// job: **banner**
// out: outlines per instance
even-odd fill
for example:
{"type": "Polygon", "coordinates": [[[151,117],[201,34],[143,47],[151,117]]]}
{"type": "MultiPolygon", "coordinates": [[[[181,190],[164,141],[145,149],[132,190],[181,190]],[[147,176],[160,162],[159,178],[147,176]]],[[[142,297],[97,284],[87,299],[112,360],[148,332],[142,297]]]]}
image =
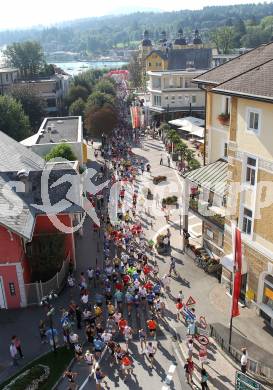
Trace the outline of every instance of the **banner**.
{"type": "Polygon", "coordinates": [[[231,317],[235,317],[240,315],[239,306],[239,301],[241,286],[241,281],[242,259],[242,249],[241,234],[240,230],[236,227],[235,228],[233,240],[234,249],[233,254],[234,252],[234,272],[233,276],[234,280],[233,286],[232,303],[232,308],[231,317]]]}

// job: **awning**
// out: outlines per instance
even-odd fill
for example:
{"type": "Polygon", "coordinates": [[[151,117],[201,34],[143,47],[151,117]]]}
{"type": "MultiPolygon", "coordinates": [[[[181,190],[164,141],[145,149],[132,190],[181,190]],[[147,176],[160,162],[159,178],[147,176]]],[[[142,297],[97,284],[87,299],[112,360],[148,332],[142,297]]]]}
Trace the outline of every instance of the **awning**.
{"type": "Polygon", "coordinates": [[[183,177],[198,185],[205,189],[209,190],[222,197],[226,194],[227,190],[227,181],[228,165],[227,161],[220,159],[215,162],[202,167],[184,174],[183,177]]]}
{"type": "Polygon", "coordinates": [[[201,138],[204,138],[204,128],[198,126],[194,126],[194,129],[189,133],[195,136],[197,136],[201,138]]]}
{"type": "MultiPolygon", "coordinates": [[[[232,273],[233,273],[234,263],[233,253],[226,255],[221,258],[220,263],[223,267],[227,269],[232,273]]],[[[246,274],[247,272],[247,265],[243,255],[242,262],[242,274],[246,274]]]]}
{"type": "Polygon", "coordinates": [[[190,128],[188,127],[194,125],[197,126],[204,126],[205,121],[202,119],[190,116],[188,117],[186,117],[172,120],[168,122],[170,124],[179,127],[183,127],[190,128]]]}

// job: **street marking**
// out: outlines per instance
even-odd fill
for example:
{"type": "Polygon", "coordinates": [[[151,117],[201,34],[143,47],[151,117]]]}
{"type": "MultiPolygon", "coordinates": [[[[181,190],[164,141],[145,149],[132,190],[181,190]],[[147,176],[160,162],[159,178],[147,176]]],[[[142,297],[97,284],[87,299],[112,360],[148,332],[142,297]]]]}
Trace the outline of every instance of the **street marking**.
{"type": "Polygon", "coordinates": [[[79,389],[80,390],[84,389],[84,388],[86,385],[89,379],[89,374],[88,376],[84,382],[79,389]]]}
{"type": "Polygon", "coordinates": [[[168,372],[170,373],[168,374],[173,374],[176,368],[176,366],[175,365],[171,365],[168,372]]]}

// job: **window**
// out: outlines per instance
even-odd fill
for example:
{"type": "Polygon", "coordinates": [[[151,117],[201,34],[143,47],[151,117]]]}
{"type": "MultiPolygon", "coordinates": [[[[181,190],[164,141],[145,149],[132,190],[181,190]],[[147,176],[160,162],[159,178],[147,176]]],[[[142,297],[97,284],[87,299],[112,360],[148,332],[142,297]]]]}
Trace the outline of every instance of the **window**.
{"type": "Polygon", "coordinates": [[[246,208],[244,208],[243,218],[243,222],[242,231],[247,234],[250,235],[252,231],[252,211],[246,208]]]}
{"type": "Polygon", "coordinates": [[[191,98],[192,102],[192,104],[196,104],[196,96],[192,96],[191,98]]]}
{"type": "Polygon", "coordinates": [[[182,96],[178,96],[178,99],[181,100],[182,98],[182,96]]]}
{"type": "Polygon", "coordinates": [[[152,66],[151,62],[149,62],[148,65],[150,68],[152,66]]]}
{"type": "Polygon", "coordinates": [[[185,88],[189,88],[191,83],[190,80],[185,80],[185,88]]]}
{"type": "Polygon", "coordinates": [[[161,106],[161,96],[155,95],[154,96],[154,106],[161,106]]]}
{"type": "Polygon", "coordinates": [[[228,157],[228,143],[224,143],[224,157],[228,157]]]}
{"type": "Polygon", "coordinates": [[[213,231],[209,229],[206,230],[206,235],[211,239],[215,238],[214,237],[213,231]]]}
{"type": "Polygon", "coordinates": [[[175,100],[175,96],[172,96],[171,99],[174,100],[175,100]]]}
{"type": "Polygon", "coordinates": [[[7,83],[9,80],[9,76],[10,75],[6,74],[6,79],[7,83]]]}
{"type": "Polygon", "coordinates": [[[256,110],[250,109],[248,110],[247,121],[247,129],[256,133],[259,133],[260,129],[260,113],[256,110]]]}
{"type": "Polygon", "coordinates": [[[48,98],[50,99],[47,99],[47,104],[48,108],[55,108],[56,106],[56,99],[52,98],[48,98]]]}
{"type": "Polygon", "coordinates": [[[253,186],[255,185],[256,173],[256,160],[255,158],[247,157],[246,174],[246,183],[247,183],[253,186]]]}
{"type": "Polygon", "coordinates": [[[168,96],[165,96],[165,100],[168,100],[168,96]]]}

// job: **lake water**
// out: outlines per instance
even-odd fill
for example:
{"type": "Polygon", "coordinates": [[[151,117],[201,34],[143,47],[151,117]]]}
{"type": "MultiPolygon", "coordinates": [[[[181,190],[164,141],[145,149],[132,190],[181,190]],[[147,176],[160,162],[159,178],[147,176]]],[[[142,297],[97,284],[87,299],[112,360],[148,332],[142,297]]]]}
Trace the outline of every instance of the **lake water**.
{"type": "Polygon", "coordinates": [[[99,61],[93,62],[54,62],[57,66],[63,69],[64,71],[73,76],[78,74],[89,69],[119,69],[124,65],[128,63],[126,62],[114,62],[116,61],[110,62],[99,61]]]}

